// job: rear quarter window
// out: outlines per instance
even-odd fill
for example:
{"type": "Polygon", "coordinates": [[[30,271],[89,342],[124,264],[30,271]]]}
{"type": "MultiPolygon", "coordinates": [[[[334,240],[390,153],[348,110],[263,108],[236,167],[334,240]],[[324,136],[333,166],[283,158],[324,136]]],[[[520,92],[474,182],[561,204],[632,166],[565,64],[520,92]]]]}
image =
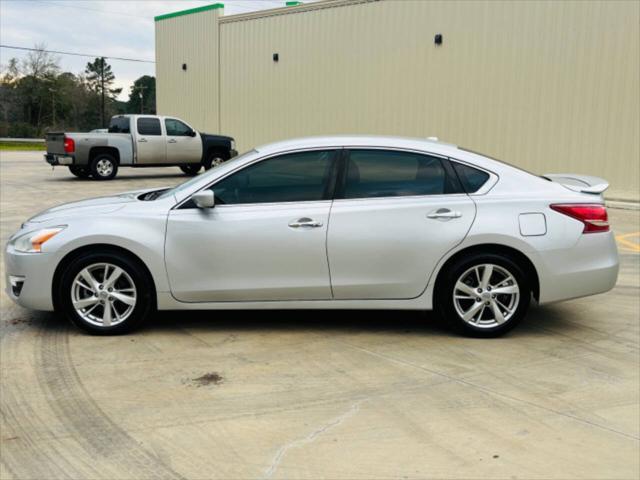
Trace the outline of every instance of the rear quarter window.
{"type": "Polygon", "coordinates": [[[465,191],[468,193],[475,193],[487,182],[490,176],[488,173],[466,165],[455,162],[451,162],[455,170],[465,191]]]}
{"type": "Polygon", "coordinates": [[[126,117],[115,117],[111,119],[108,130],[109,133],[130,133],[130,118],[126,117]]]}

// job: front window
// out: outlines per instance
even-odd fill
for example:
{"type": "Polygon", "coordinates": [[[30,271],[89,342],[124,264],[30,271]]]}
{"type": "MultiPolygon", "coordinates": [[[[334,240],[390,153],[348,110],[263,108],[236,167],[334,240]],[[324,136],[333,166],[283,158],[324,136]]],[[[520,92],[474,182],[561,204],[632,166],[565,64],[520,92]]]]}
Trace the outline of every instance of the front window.
{"type": "Polygon", "coordinates": [[[329,192],[330,178],[333,171],[334,151],[309,151],[286,154],[268,159],[247,167],[242,170],[223,179],[211,187],[215,194],[216,202],[222,204],[237,204],[262,203],[316,201],[329,198],[329,192]]]}
{"type": "Polygon", "coordinates": [[[189,126],[182,122],[176,119],[171,119],[167,118],[169,119],[165,119],[165,124],[166,132],[167,136],[190,136],[192,130],[189,126]]]}

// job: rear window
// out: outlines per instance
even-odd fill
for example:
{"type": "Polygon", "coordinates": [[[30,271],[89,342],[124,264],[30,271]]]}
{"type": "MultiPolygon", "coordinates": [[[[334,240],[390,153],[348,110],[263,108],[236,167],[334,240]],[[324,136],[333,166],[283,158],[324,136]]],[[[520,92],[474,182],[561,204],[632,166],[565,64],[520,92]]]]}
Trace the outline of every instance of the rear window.
{"type": "Polygon", "coordinates": [[[137,130],[140,135],[161,136],[161,127],[159,119],[155,118],[138,118],[137,123],[137,130]]]}
{"type": "Polygon", "coordinates": [[[485,172],[469,166],[455,162],[452,162],[455,170],[464,188],[467,193],[473,193],[477,191],[486,183],[490,176],[485,172]]]}
{"type": "Polygon", "coordinates": [[[113,117],[110,122],[108,130],[109,133],[130,133],[130,119],[127,117],[113,117]]]}

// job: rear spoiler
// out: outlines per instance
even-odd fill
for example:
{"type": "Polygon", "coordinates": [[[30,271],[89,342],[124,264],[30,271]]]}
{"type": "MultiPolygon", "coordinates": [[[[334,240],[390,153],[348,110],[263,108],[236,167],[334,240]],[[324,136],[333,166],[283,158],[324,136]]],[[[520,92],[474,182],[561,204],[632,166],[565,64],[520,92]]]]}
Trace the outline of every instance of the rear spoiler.
{"type": "Polygon", "coordinates": [[[571,190],[584,193],[595,194],[601,194],[609,187],[609,183],[604,179],[593,176],[567,173],[569,174],[545,174],[542,177],[548,180],[558,183],[571,190]]]}

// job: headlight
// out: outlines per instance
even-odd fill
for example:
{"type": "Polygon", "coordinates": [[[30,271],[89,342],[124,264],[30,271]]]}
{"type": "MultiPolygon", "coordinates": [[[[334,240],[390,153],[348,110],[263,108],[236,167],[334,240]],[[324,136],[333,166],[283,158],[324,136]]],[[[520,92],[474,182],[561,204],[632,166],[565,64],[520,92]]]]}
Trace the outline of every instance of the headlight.
{"type": "Polygon", "coordinates": [[[57,226],[59,227],[44,228],[21,236],[13,241],[13,246],[17,251],[27,253],[39,253],[43,244],[62,231],[67,226],[57,226]]]}
{"type": "Polygon", "coordinates": [[[235,141],[233,140],[231,140],[230,144],[230,148],[231,150],[235,150],[235,141]]]}

